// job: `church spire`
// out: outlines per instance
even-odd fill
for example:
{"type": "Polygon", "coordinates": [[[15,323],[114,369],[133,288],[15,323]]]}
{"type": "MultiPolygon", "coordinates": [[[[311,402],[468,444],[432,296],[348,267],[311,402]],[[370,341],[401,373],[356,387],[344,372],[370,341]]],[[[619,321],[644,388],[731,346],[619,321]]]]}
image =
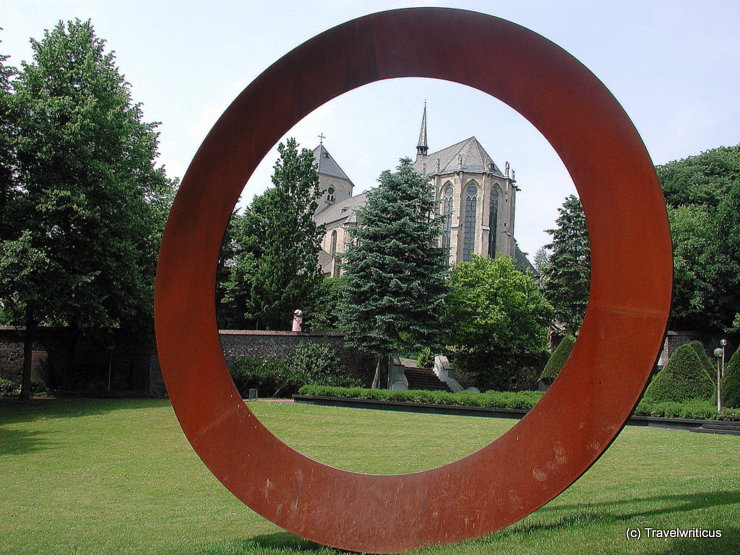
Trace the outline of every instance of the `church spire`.
{"type": "Polygon", "coordinates": [[[427,156],[428,149],[427,140],[427,120],[426,101],[425,99],[422,121],[420,133],[418,142],[417,147],[417,159],[423,156],[427,156]]]}

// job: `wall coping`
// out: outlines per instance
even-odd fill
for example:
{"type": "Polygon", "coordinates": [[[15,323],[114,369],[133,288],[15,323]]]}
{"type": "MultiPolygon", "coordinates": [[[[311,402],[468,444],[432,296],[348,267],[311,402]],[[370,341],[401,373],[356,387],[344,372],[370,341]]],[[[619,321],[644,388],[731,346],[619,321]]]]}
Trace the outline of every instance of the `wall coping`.
{"type": "Polygon", "coordinates": [[[219,330],[220,335],[271,336],[282,336],[313,337],[344,337],[344,334],[335,332],[304,332],[282,331],[250,330],[219,330]]]}

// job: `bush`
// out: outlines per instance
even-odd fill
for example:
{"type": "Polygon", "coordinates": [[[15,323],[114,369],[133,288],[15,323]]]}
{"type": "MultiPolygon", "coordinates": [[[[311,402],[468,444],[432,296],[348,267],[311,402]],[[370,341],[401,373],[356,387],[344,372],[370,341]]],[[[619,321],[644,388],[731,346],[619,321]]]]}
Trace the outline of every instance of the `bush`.
{"type": "Polygon", "coordinates": [[[736,350],[725,369],[725,374],[721,382],[721,387],[722,401],[724,406],[736,408],[740,409],[740,354],[740,348],[736,350]]]}
{"type": "Polygon", "coordinates": [[[422,368],[433,368],[434,366],[435,356],[433,352],[430,347],[425,347],[417,356],[417,367],[422,368]]]}
{"type": "Polygon", "coordinates": [[[571,352],[576,340],[574,336],[568,333],[561,341],[548,360],[540,376],[540,379],[545,380],[554,381],[568,358],[571,352]]]}
{"type": "Polygon", "coordinates": [[[332,347],[326,343],[301,342],[288,358],[264,359],[249,357],[242,357],[229,365],[230,374],[241,395],[246,398],[250,388],[258,389],[260,397],[288,397],[297,392],[301,386],[309,384],[331,386],[359,386],[360,382],[343,371],[341,363],[332,347]]]}
{"type": "Polygon", "coordinates": [[[416,403],[456,406],[522,409],[529,410],[538,402],[543,393],[536,391],[507,392],[491,391],[483,393],[476,393],[464,392],[454,393],[442,391],[416,390],[391,390],[375,389],[305,386],[300,388],[299,393],[305,395],[361,399],[416,403]]]}
{"type": "MultiPolygon", "coordinates": [[[[465,392],[453,393],[441,391],[392,390],[314,386],[305,386],[300,388],[299,393],[303,395],[356,399],[360,399],[459,406],[529,410],[542,398],[543,392],[535,391],[506,392],[490,391],[480,394],[465,392]]],[[[684,402],[657,402],[643,399],[635,410],[633,415],[694,419],[711,419],[740,421],[740,410],[730,408],[717,415],[716,410],[710,402],[696,399],[684,402]]]]}
{"type": "Polygon", "coordinates": [[[0,396],[10,396],[19,394],[20,387],[9,380],[0,377],[0,396]]]}
{"type": "Polygon", "coordinates": [[[675,350],[667,364],[652,380],[645,393],[644,398],[649,401],[655,402],[666,401],[682,402],[694,399],[710,400],[714,392],[714,384],[694,348],[689,344],[681,346],[675,350]]]}
{"type": "Polygon", "coordinates": [[[702,343],[697,340],[688,343],[694,349],[697,355],[703,366],[707,372],[712,381],[716,383],[716,366],[712,362],[706,352],[702,343]]]}
{"type": "Polygon", "coordinates": [[[231,363],[229,370],[234,383],[242,397],[247,398],[249,388],[257,388],[261,397],[276,397],[280,395],[289,396],[294,393],[302,385],[288,369],[283,359],[263,359],[252,357],[243,357],[231,363]]]}
{"type": "Polygon", "coordinates": [[[359,381],[346,373],[343,369],[342,364],[333,348],[327,343],[304,342],[299,344],[285,362],[288,371],[300,385],[342,386],[351,387],[360,385],[359,381]]]}

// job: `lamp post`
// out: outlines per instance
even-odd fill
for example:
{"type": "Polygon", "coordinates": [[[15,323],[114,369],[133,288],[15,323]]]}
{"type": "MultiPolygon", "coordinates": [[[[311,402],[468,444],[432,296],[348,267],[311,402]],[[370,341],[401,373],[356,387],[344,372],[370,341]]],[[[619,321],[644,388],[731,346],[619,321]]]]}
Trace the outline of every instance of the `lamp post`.
{"type": "Polygon", "coordinates": [[[722,409],[721,398],[721,380],[724,376],[724,362],[725,348],[727,341],[723,338],[720,342],[721,347],[719,347],[714,350],[714,354],[717,359],[717,412],[720,413],[722,409]]]}

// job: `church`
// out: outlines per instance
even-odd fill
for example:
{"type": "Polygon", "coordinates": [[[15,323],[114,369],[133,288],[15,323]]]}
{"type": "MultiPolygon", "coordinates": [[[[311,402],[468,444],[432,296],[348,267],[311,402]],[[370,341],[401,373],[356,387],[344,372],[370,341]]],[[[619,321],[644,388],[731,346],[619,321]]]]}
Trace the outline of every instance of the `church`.
{"type": "MultiPolygon", "coordinates": [[[[439,246],[449,248],[449,265],[462,261],[469,261],[473,254],[484,256],[508,256],[514,258],[521,267],[534,270],[524,254],[520,251],[514,238],[515,211],[517,186],[514,172],[507,161],[503,173],[477,139],[472,137],[432,153],[428,153],[427,134],[427,114],[425,105],[413,168],[433,184],[440,214],[447,215],[439,246]]],[[[342,254],[351,239],[349,230],[358,225],[357,210],[366,204],[367,192],[353,196],[354,184],[324,146],[322,141],[313,152],[318,167],[319,185],[322,192],[314,218],[317,223],[325,225],[325,234],[318,260],[326,277],[339,277],[342,254]]]]}

